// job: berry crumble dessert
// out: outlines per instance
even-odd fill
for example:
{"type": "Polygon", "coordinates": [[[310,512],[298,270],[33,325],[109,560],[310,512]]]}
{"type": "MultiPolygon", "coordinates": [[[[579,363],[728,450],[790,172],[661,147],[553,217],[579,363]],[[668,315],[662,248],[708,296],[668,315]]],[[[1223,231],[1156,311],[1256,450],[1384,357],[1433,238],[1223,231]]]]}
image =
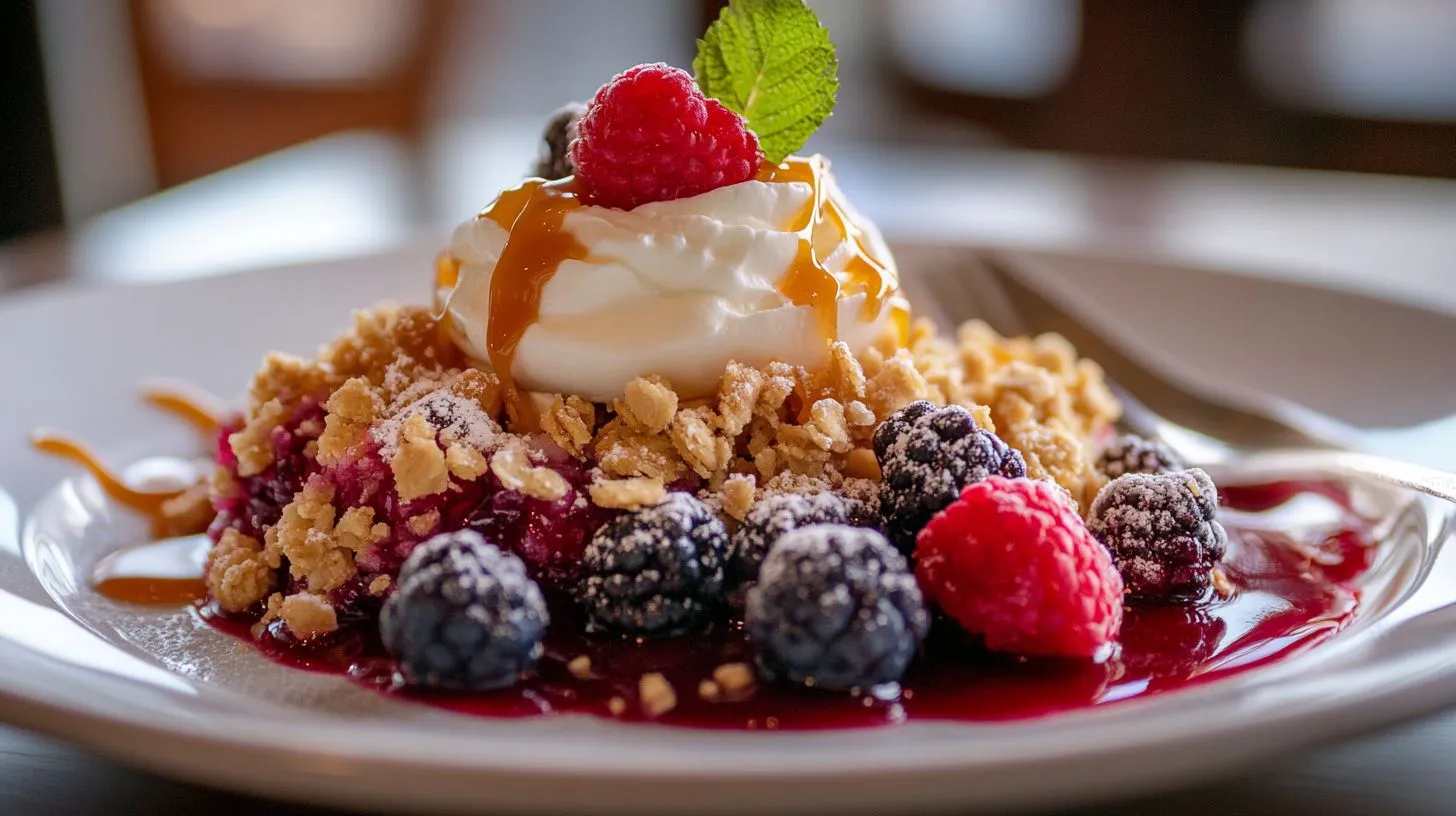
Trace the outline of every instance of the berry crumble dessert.
{"type": "MultiPolygon", "coordinates": [[[[1161,442],[1116,434],[1120,409],[1097,367],[1058,336],[1002,337],[980,322],[946,333],[912,316],[892,254],[874,225],[853,208],[822,157],[793,155],[831,110],[837,86],[835,51],[811,10],[793,0],[733,0],[700,42],[694,74],[661,64],[640,65],[611,78],[587,104],[563,107],[547,126],[536,173],[460,226],[434,264],[432,303],[371,307],[313,358],[271,353],[251,381],[245,410],[220,428],[211,478],[160,508],[167,532],[206,527],[210,541],[201,616],[280,660],[458,709],[507,717],[562,712],[740,728],[858,725],[925,717],[987,719],[1028,716],[1208,679],[1279,654],[1249,644],[1276,640],[1284,651],[1309,645],[1344,625],[1357,601],[1350,583],[1369,544],[1354,530],[1299,543],[1220,523],[1220,489],[1161,442]],[[1259,623],[1232,634],[1229,620],[1259,623]]],[[[1257,508],[1263,495],[1247,487],[1224,492],[1234,505],[1257,508]]]]}

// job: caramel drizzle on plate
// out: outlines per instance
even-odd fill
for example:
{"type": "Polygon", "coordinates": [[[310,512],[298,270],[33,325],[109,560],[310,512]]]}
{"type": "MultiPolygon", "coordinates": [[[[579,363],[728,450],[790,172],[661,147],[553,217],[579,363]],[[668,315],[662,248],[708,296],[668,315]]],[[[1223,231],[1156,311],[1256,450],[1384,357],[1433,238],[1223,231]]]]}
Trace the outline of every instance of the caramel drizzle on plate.
{"type": "MultiPolygon", "coordinates": [[[[86,445],[62,433],[47,429],[38,429],[31,434],[30,443],[37,451],[77,463],[90,473],[105,495],[122,506],[148,518],[154,529],[161,529],[163,522],[163,505],[183,493],[184,489],[149,490],[133,488],[86,445]]],[[[226,411],[221,400],[190,386],[170,386],[145,389],[142,395],[146,402],[183,420],[205,435],[216,434],[225,423],[226,411]]]]}

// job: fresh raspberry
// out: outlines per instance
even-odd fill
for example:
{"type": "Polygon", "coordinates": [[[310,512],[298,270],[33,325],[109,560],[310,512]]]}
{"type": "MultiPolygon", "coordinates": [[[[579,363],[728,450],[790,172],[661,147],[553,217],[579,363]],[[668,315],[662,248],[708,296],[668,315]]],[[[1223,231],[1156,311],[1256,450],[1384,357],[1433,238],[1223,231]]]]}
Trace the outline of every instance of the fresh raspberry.
{"type": "Polygon", "coordinates": [[[642,204],[692,196],[753,178],[763,160],[757,138],[739,115],[703,95],[687,72],[661,63],[636,66],[620,74],[598,90],[578,125],[578,136],[569,150],[583,202],[629,210],[642,204]]]}
{"type": "Polygon", "coordinates": [[[1116,637],[1123,621],[1122,581],[1106,549],[1089,533],[1075,509],[1052,483],[992,476],[967,487],[958,499],[930,521],[917,540],[917,576],[925,593],[968,631],[983,635],[988,649],[1027,655],[1092,657],[1116,637]]]}

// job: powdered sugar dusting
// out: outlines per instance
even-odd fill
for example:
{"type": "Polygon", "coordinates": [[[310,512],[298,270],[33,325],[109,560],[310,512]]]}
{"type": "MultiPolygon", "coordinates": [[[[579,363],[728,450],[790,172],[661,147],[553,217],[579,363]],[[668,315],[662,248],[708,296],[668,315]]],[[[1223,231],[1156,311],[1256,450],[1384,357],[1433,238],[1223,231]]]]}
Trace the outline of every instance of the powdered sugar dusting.
{"type": "Polygon", "coordinates": [[[371,436],[381,449],[381,454],[387,462],[398,450],[400,428],[411,415],[422,415],[437,429],[443,444],[459,443],[483,452],[489,451],[498,445],[503,435],[501,427],[480,406],[476,400],[455,394],[444,388],[440,388],[420,398],[389,419],[378,424],[371,431],[371,436]]]}

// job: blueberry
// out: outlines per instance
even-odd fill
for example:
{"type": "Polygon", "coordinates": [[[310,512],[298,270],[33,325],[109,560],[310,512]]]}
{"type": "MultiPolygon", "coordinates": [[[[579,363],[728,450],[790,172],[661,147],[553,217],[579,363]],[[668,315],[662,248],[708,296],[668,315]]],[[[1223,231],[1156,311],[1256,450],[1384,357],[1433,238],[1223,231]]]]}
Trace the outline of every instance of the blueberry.
{"type": "Polygon", "coordinates": [[[748,591],[745,624],[763,676],[830,690],[860,689],[900,680],[929,628],[930,620],[920,590],[903,557],[879,532],[840,525],[820,525],[800,528],[780,538],[768,552],[756,585],[748,591]]]}
{"type": "Polygon", "coordinates": [[[584,579],[579,594],[592,627],[632,635],[669,636],[702,629],[722,607],[728,534],[716,513],[689,493],[673,492],[663,503],[621,516],[600,528],[587,546],[583,561],[584,579]]]}
{"type": "Polygon", "coordinates": [[[965,487],[993,475],[1009,478],[1026,477],[1026,467],[1021,454],[1004,443],[997,435],[978,427],[970,413],[960,406],[937,407],[926,401],[915,401],[890,416],[874,431],[873,446],[882,472],[881,509],[888,538],[905,554],[913,552],[916,535],[934,515],[954,501],[965,487]]]}
{"type": "Polygon", "coordinates": [[[443,689],[482,690],[506,688],[533,670],[543,650],[542,641],[550,620],[538,585],[527,576],[521,559],[502,551],[471,530],[440,534],[418,545],[400,569],[397,588],[384,606],[380,618],[381,637],[386,650],[396,659],[406,680],[413,685],[443,689]]]}

